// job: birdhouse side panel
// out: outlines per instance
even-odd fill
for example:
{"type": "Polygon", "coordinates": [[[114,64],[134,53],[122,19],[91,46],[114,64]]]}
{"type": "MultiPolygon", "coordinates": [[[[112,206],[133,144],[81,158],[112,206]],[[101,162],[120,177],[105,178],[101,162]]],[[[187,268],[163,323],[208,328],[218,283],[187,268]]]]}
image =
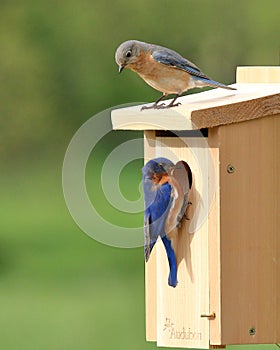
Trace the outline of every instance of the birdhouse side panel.
{"type": "Polygon", "coordinates": [[[222,313],[222,340],[224,344],[280,343],[280,251],[279,229],[280,225],[280,185],[279,181],[280,161],[280,115],[268,117],[219,127],[220,149],[220,212],[221,234],[221,291],[222,313]]]}

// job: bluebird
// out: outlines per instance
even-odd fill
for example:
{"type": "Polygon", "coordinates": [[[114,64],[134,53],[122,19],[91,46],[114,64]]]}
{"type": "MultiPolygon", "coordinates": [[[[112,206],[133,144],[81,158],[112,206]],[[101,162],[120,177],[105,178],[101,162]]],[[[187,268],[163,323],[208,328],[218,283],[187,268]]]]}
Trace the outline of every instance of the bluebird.
{"type": "Polygon", "coordinates": [[[168,259],[170,271],[168,279],[168,284],[175,288],[177,284],[177,264],[176,255],[174,249],[174,240],[177,230],[176,230],[185,214],[188,204],[188,197],[190,189],[192,185],[192,174],[190,168],[185,162],[180,161],[175,164],[166,158],[157,158],[149,161],[142,169],[143,177],[142,181],[143,183],[145,202],[144,225],[145,246],[144,244],[145,257],[146,263],[158,238],[160,237],[164,245],[168,259]]]}
{"type": "Polygon", "coordinates": [[[121,44],[116,51],[115,56],[115,60],[119,67],[119,73],[126,67],[137,73],[144,81],[155,89],[163,93],[163,94],[155,103],[150,106],[143,106],[142,109],[147,109],[151,108],[156,109],[174,107],[180,105],[180,102],[175,103],[176,99],[188,90],[196,87],[201,88],[206,86],[217,87],[232,90],[236,89],[213,80],[204,74],[197,66],[174,51],[170,49],[156,45],[134,40],[129,40],[121,44]],[[168,105],[158,103],[163,100],[168,94],[175,94],[175,96],[168,105]]]}

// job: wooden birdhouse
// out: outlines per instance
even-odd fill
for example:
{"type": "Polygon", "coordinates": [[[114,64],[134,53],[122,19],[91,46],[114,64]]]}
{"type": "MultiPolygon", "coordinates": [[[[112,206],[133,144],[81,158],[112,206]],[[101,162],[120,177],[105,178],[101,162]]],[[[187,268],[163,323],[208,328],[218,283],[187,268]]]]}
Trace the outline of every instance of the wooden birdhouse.
{"type": "Polygon", "coordinates": [[[178,265],[178,284],[175,289],[167,285],[168,263],[162,242],[158,241],[146,266],[146,337],[148,341],[156,341],[158,346],[193,348],[218,348],[230,344],[280,343],[280,67],[238,67],[236,91],[214,89],[180,98],[181,106],[171,109],[140,111],[141,105],[112,111],[113,129],[144,130],[144,147],[145,161],[158,157],[165,157],[174,162],[184,160],[191,169],[194,180],[190,195],[189,220],[183,220],[179,228],[176,245],[178,265]]]}

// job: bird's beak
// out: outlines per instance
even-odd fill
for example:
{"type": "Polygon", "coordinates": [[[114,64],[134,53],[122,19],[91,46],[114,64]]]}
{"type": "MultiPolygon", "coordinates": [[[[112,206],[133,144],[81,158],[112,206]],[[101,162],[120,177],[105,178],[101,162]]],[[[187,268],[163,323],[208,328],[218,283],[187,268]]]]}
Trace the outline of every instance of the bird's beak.
{"type": "Polygon", "coordinates": [[[120,74],[125,67],[125,64],[121,64],[123,65],[119,65],[119,72],[120,74]]]}

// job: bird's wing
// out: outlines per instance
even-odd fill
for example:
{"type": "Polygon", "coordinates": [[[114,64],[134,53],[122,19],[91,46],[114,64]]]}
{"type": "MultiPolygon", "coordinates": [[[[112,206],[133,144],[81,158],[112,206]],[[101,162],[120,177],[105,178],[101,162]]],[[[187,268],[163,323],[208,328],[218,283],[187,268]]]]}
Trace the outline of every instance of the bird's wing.
{"type": "Polygon", "coordinates": [[[153,51],[152,54],[153,59],[158,62],[175,68],[180,69],[194,76],[206,79],[210,79],[208,76],[201,72],[201,71],[197,66],[183,57],[173,50],[160,48],[160,49],[153,51]]]}
{"type": "Polygon", "coordinates": [[[144,234],[145,244],[144,242],[145,258],[147,262],[149,258],[154,245],[156,243],[158,236],[165,236],[165,223],[170,207],[172,203],[171,192],[171,187],[169,183],[165,183],[164,185],[154,186],[148,183],[152,180],[145,179],[143,182],[145,200],[144,229],[144,234]]]}
{"type": "Polygon", "coordinates": [[[225,89],[232,90],[236,90],[236,88],[220,83],[210,78],[206,75],[195,65],[191,62],[186,59],[173,50],[165,49],[161,47],[157,47],[152,53],[153,59],[158,62],[167,66],[173,67],[175,69],[179,69],[190,74],[195,80],[199,82],[199,87],[206,86],[219,87],[225,89]]]}
{"type": "Polygon", "coordinates": [[[170,178],[170,183],[172,187],[172,193],[171,195],[173,199],[172,206],[167,217],[166,221],[165,228],[167,235],[175,228],[177,227],[185,213],[188,205],[189,192],[191,188],[192,184],[192,175],[191,170],[187,163],[182,161],[177,162],[170,178]]]}

